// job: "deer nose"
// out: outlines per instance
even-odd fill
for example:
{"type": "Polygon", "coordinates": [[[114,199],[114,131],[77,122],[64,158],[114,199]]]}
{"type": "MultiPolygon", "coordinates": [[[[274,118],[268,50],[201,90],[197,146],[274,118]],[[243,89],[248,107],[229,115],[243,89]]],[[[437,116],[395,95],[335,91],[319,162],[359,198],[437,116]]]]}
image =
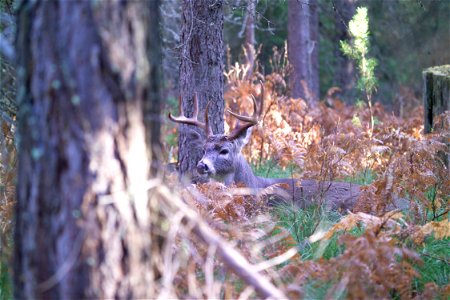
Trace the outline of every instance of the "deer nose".
{"type": "Polygon", "coordinates": [[[202,174],[206,174],[210,173],[210,171],[207,165],[208,164],[206,164],[202,161],[200,161],[197,165],[197,169],[198,173],[202,174]]]}

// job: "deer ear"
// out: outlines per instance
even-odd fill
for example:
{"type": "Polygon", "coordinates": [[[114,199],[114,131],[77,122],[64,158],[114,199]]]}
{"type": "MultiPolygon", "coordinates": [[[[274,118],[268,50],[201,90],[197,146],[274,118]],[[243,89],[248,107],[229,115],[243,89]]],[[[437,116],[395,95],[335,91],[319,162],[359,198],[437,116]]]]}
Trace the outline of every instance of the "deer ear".
{"type": "Polygon", "coordinates": [[[246,124],[245,126],[236,128],[231,132],[229,136],[229,140],[233,141],[237,141],[240,147],[242,147],[246,145],[249,141],[251,137],[253,125],[255,124],[246,124]]]}
{"type": "Polygon", "coordinates": [[[242,138],[242,147],[246,145],[250,141],[253,129],[253,127],[249,127],[245,132],[246,132],[245,137],[242,138]]]}

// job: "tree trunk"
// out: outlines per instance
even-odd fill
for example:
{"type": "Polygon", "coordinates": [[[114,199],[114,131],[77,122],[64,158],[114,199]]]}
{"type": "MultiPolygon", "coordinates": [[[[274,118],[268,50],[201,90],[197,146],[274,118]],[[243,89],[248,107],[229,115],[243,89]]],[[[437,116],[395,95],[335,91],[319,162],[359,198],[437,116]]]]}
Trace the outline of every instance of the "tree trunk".
{"type": "Polygon", "coordinates": [[[311,103],[319,100],[319,89],[318,46],[319,39],[318,32],[318,21],[317,0],[288,0],[288,53],[289,61],[293,68],[293,72],[290,77],[291,96],[294,98],[302,98],[311,103]]]}
{"type": "Polygon", "coordinates": [[[164,88],[165,96],[169,96],[177,98],[179,95],[179,80],[180,54],[181,22],[181,0],[162,0],[160,7],[161,21],[160,28],[162,40],[163,57],[162,64],[162,68],[164,76],[164,88]]]}
{"type": "MultiPolygon", "coordinates": [[[[443,131],[448,129],[445,125],[445,118],[437,122],[437,117],[445,112],[450,110],[450,65],[444,65],[426,69],[422,72],[424,85],[423,97],[424,107],[424,133],[439,132],[443,132],[443,142],[447,144],[448,149],[450,152],[450,134],[446,131],[447,134],[443,131]]],[[[441,153],[441,154],[445,163],[449,168],[450,154],[441,153]]],[[[449,177],[450,175],[450,169],[449,171],[449,177]]]]}
{"type": "Polygon", "coordinates": [[[149,88],[149,63],[146,49],[149,29],[146,22],[149,18],[148,1],[62,1],[23,1],[19,9],[17,44],[19,79],[19,135],[20,139],[16,214],[14,275],[15,295],[16,299],[82,299],[145,298],[152,297],[151,247],[148,202],[146,186],[149,163],[147,158],[142,107],[149,88]]]}
{"type": "Polygon", "coordinates": [[[148,47],[150,64],[150,86],[148,98],[145,102],[145,120],[147,136],[147,143],[150,150],[150,155],[151,161],[150,172],[152,176],[156,176],[161,171],[162,167],[159,163],[162,159],[162,146],[160,133],[161,121],[161,107],[162,103],[161,98],[161,93],[160,89],[162,80],[161,63],[163,61],[161,49],[160,20],[160,0],[153,0],[148,2],[150,7],[149,26],[153,29],[149,31],[149,43],[148,47]]]}
{"type": "MultiPolygon", "coordinates": [[[[199,108],[199,119],[204,122],[204,113],[207,103],[211,101],[208,114],[211,127],[214,133],[224,133],[223,71],[223,21],[222,0],[184,0],[182,10],[181,56],[180,71],[180,91],[184,113],[188,116],[193,116],[193,101],[194,93],[198,94],[199,108]]],[[[195,131],[204,138],[206,134],[198,128],[188,125],[179,125],[179,167],[181,176],[190,176],[196,181],[196,166],[202,155],[202,143],[192,142],[190,131],[195,131]]]]}
{"type": "Polygon", "coordinates": [[[255,52],[255,46],[256,42],[255,35],[255,24],[256,4],[257,0],[249,0],[247,4],[246,16],[245,21],[245,45],[244,45],[246,52],[246,63],[249,67],[246,75],[247,80],[252,77],[254,65],[255,57],[256,53],[255,52]]]}
{"type": "Polygon", "coordinates": [[[430,133],[434,130],[442,129],[443,126],[438,124],[438,128],[433,128],[435,122],[437,117],[438,116],[446,111],[450,110],[450,65],[445,65],[436,67],[429,68],[423,71],[424,91],[423,95],[424,107],[424,127],[425,133],[430,133]]]}
{"type": "Polygon", "coordinates": [[[343,99],[348,101],[350,99],[356,83],[355,72],[354,74],[355,69],[353,61],[341,52],[340,41],[347,41],[351,38],[348,29],[348,25],[354,14],[355,14],[356,6],[355,0],[340,0],[333,2],[332,1],[334,10],[334,22],[337,34],[334,37],[333,43],[336,62],[336,68],[334,74],[334,84],[342,90],[338,93],[343,99]]]}

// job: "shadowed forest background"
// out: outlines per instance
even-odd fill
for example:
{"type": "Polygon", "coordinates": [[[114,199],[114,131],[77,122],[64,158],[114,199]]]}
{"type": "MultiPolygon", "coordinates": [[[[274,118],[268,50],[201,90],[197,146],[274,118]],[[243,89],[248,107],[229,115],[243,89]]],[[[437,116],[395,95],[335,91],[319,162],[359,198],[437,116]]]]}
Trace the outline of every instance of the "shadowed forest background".
{"type": "Polygon", "coordinates": [[[449,219],[450,203],[450,0],[248,0],[48,1],[0,0],[0,299],[107,299],[112,298],[145,299],[193,298],[198,299],[371,299],[447,299],[450,295],[449,219]],[[234,172],[223,176],[214,173],[229,165],[234,172]]]}

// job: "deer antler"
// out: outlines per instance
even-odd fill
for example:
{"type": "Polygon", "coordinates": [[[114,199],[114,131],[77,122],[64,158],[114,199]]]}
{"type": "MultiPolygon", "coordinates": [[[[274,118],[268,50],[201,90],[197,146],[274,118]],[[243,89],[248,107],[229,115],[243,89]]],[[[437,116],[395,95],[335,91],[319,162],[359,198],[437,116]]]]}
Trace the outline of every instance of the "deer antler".
{"type": "Polygon", "coordinates": [[[239,114],[234,112],[229,109],[227,109],[228,114],[229,113],[236,118],[241,121],[247,122],[247,124],[240,126],[236,128],[230,133],[229,138],[233,139],[241,135],[243,133],[242,132],[255,125],[258,124],[259,118],[261,115],[263,111],[264,95],[264,84],[260,81],[261,88],[260,101],[261,104],[259,110],[258,109],[257,103],[255,98],[252,94],[251,96],[253,104],[253,112],[252,116],[247,116],[239,114]]]}
{"type": "Polygon", "coordinates": [[[189,118],[184,115],[181,99],[181,97],[179,97],[179,101],[180,115],[179,117],[175,117],[169,112],[168,116],[170,120],[171,120],[176,123],[187,124],[196,126],[204,130],[207,137],[213,134],[209,124],[208,114],[210,103],[209,101],[205,109],[205,123],[202,122],[198,120],[198,100],[197,95],[195,92],[194,99],[194,109],[193,116],[189,118]]]}
{"type": "Polygon", "coordinates": [[[256,125],[258,121],[258,116],[257,105],[255,97],[252,94],[251,97],[253,102],[254,110],[254,111],[252,116],[249,116],[241,115],[232,111],[229,109],[226,111],[236,118],[241,121],[248,122],[256,125]]]}

